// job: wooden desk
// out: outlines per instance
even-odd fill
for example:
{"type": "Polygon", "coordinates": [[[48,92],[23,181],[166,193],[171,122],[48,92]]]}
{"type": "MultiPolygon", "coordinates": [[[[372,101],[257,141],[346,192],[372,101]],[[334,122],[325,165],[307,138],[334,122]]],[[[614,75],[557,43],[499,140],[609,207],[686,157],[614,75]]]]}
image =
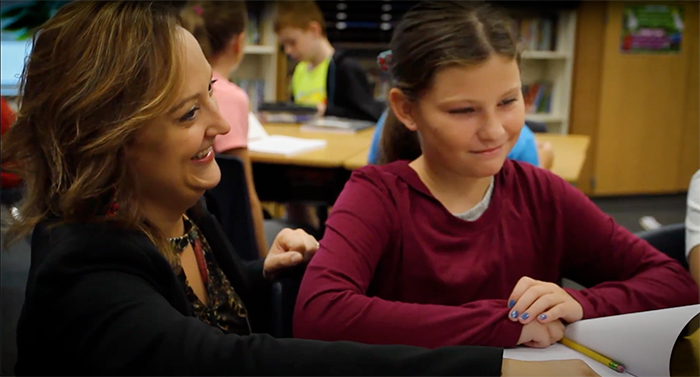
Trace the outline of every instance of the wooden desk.
{"type": "Polygon", "coordinates": [[[292,156],[286,156],[253,152],[249,152],[252,162],[257,163],[270,163],[295,165],[317,167],[342,167],[345,161],[359,152],[368,148],[374,131],[374,127],[360,131],[354,134],[345,134],[322,132],[306,132],[300,130],[300,125],[280,124],[267,124],[263,126],[269,135],[280,135],[311,139],[319,139],[326,140],[327,144],[325,148],[292,156]]]}
{"type": "Polygon", "coordinates": [[[537,141],[550,142],[554,153],[554,159],[551,171],[555,174],[568,181],[574,183],[578,181],[581,171],[587,155],[587,151],[590,140],[589,136],[583,135],[573,135],[547,134],[539,133],[535,135],[537,141]]]}
{"type": "Polygon", "coordinates": [[[348,159],[344,161],[344,167],[349,170],[354,170],[364,166],[368,164],[367,158],[369,153],[369,146],[354,155],[348,159]]]}
{"type": "Polygon", "coordinates": [[[342,190],[349,177],[351,172],[344,168],[344,162],[369,147],[375,127],[352,134],[344,134],[321,132],[305,132],[300,130],[300,125],[282,124],[265,124],[264,127],[269,135],[281,135],[304,138],[326,140],[327,144],[325,148],[292,156],[287,156],[250,152],[250,157],[253,164],[254,179],[257,193],[261,201],[268,201],[281,203],[292,202],[302,202],[315,203],[321,205],[332,205],[342,190]]]}
{"type": "MultiPolygon", "coordinates": [[[[302,132],[299,125],[279,124],[264,124],[267,134],[327,140],[327,144],[325,148],[293,156],[285,156],[252,152],[250,154],[253,163],[256,189],[261,200],[279,202],[302,201],[326,204],[333,204],[353,170],[366,165],[370,143],[374,132],[374,128],[367,129],[354,134],[342,134],[318,132],[302,132]]],[[[555,156],[551,171],[569,182],[577,182],[587,153],[590,138],[582,135],[536,134],[536,140],[551,142],[555,156]]]]}
{"type": "MultiPolygon", "coordinates": [[[[558,175],[569,182],[577,182],[586,157],[587,149],[590,141],[589,137],[584,135],[535,134],[538,141],[546,141],[551,143],[554,154],[554,160],[552,168],[553,173],[558,175]]],[[[353,170],[366,165],[369,148],[369,146],[346,160],[344,163],[346,169],[353,170]]]]}

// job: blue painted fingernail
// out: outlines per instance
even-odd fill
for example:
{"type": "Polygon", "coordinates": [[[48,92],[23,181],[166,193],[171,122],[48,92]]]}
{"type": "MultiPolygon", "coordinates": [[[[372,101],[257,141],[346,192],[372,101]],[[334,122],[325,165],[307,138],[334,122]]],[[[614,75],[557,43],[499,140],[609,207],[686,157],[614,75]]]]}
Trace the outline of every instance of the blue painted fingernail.
{"type": "Polygon", "coordinates": [[[508,303],[508,308],[512,308],[516,303],[516,301],[514,300],[510,300],[508,303]]]}
{"type": "Polygon", "coordinates": [[[529,313],[525,312],[527,313],[523,313],[520,317],[520,319],[525,320],[527,320],[529,317],[530,316],[529,313]]]}
{"type": "Polygon", "coordinates": [[[518,317],[519,312],[516,310],[515,310],[510,313],[510,317],[514,319],[518,317]]]}
{"type": "Polygon", "coordinates": [[[539,317],[540,320],[544,320],[548,317],[544,314],[541,314],[539,317]]]}

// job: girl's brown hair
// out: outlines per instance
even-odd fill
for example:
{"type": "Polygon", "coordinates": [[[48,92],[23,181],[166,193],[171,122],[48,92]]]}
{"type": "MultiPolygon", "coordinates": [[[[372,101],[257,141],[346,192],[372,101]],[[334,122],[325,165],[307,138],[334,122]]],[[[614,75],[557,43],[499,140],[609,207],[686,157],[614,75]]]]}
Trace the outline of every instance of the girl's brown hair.
{"type": "Polygon", "coordinates": [[[120,1],[108,2],[76,1],[64,6],[38,30],[33,39],[33,48],[21,76],[18,120],[2,139],[1,163],[11,162],[12,169],[26,181],[26,194],[20,208],[21,219],[11,225],[6,243],[14,241],[29,233],[36,224],[51,217],[62,223],[112,222],[124,228],[142,231],[151,239],[171,263],[178,263],[165,238],[140,212],[137,191],[138,181],[123,158],[124,148],[130,143],[138,129],[165,112],[174,101],[180,87],[182,43],[178,30],[180,6],[171,2],[136,2],[120,1]],[[109,216],[108,211],[114,200],[120,205],[117,215],[109,216]]]}
{"type": "MultiPolygon", "coordinates": [[[[435,75],[443,68],[455,66],[467,66],[482,63],[495,54],[519,60],[517,45],[517,37],[512,20],[503,12],[486,3],[466,1],[435,1],[420,3],[409,10],[395,29],[390,45],[392,53],[390,68],[395,87],[401,90],[411,102],[415,102],[425,90],[429,88],[435,75]]],[[[421,155],[420,141],[417,133],[407,129],[390,110],[381,135],[380,163],[387,163],[402,159],[413,160],[421,155]]]]}
{"type": "Polygon", "coordinates": [[[233,38],[245,31],[247,22],[247,11],[245,1],[190,1],[186,7],[182,10],[182,15],[183,26],[195,36],[208,60],[220,53],[233,38]]]}

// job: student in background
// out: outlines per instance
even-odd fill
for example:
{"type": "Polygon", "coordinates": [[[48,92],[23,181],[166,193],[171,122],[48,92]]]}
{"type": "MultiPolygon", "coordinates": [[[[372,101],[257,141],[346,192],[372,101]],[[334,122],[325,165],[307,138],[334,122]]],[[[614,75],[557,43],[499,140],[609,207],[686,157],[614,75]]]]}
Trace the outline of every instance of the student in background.
{"type": "Polygon", "coordinates": [[[322,375],[341,375],[593,375],[583,361],[531,362],[504,360],[502,349],[483,347],[453,347],[434,351],[404,346],[378,347],[346,342],[330,343],[292,339],[277,340],[263,334],[250,334],[264,321],[269,277],[294,263],[294,257],[310,257],[318,244],[302,232],[289,231],[279,236],[267,257],[245,265],[229,247],[221,230],[200,201],[205,190],[217,184],[220,175],[210,147],[217,135],[229,132],[230,125],[222,118],[212,97],[212,71],[195,38],[178,24],[180,10],[168,2],[77,2],[66,4],[38,31],[23,79],[22,112],[2,143],[2,162],[17,161],[28,187],[21,218],[10,228],[4,241],[15,240],[33,230],[31,266],[26,295],[17,330],[18,358],[16,375],[322,375]]]}
{"type": "MultiPolygon", "coordinates": [[[[553,152],[550,143],[538,143],[535,139],[534,134],[526,124],[522,129],[516,143],[506,157],[518,161],[527,162],[535,166],[538,166],[550,170],[553,162],[553,152]]],[[[377,123],[370,146],[368,157],[368,164],[380,164],[380,156],[382,155],[380,147],[381,136],[389,111],[387,110],[382,115],[377,123]]],[[[411,138],[402,142],[409,143],[413,143],[415,146],[410,148],[406,146],[402,147],[402,150],[411,151],[414,155],[406,156],[402,156],[402,159],[414,160],[420,156],[420,144],[415,134],[410,134],[411,138]]]]}
{"type": "MultiPolygon", "coordinates": [[[[347,51],[335,50],[328,40],[323,15],[315,1],[278,1],[277,6],[277,15],[273,25],[286,54],[298,62],[294,70],[290,87],[293,101],[298,104],[316,106],[320,115],[365,120],[376,122],[383,111],[383,105],[374,100],[374,96],[365,72],[359,64],[347,55],[347,51]]],[[[311,209],[300,203],[292,203],[286,206],[287,217],[294,223],[320,228],[318,217],[311,215],[311,209]]],[[[327,211],[324,206],[316,211],[327,211]]]]}
{"type": "Polygon", "coordinates": [[[291,91],[294,102],[299,104],[317,106],[320,114],[328,116],[335,116],[377,122],[383,110],[383,106],[375,100],[365,72],[359,64],[342,51],[336,51],[327,39],[323,16],[317,4],[313,1],[279,1],[278,6],[278,14],[274,24],[274,29],[287,55],[298,61],[291,80],[291,91]]]}
{"type": "Polygon", "coordinates": [[[213,91],[221,114],[231,126],[231,130],[225,134],[217,136],[214,143],[214,151],[235,156],[243,160],[250,201],[256,239],[260,257],[266,255],[268,246],[264,230],[264,220],[262,206],[255,189],[252,171],[252,166],[248,151],[248,129],[249,99],[247,93],[227,78],[236,70],[243,58],[246,41],[247,10],[244,1],[196,1],[188,3],[182,13],[183,24],[194,35],[213,69],[213,91]]]}
{"type": "Polygon", "coordinates": [[[697,284],[700,285],[700,170],[693,175],[690,183],[687,196],[687,212],[685,224],[686,226],[686,253],[691,273],[697,284]]]}
{"type": "Polygon", "coordinates": [[[583,193],[552,173],[529,164],[505,159],[523,127],[525,115],[515,33],[507,16],[484,2],[423,2],[408,11],[395,30],[391,43],[393,57],[391,72],[395,84],[387,97],[398,122],[386,122],[382,143],[390,163],[356,169],[334,205],[318,252],[307,268],[295,307],[294,336],[327,340],[349,340],[378,344],[403,344],[430,347],[471,344],[476,345],[546,347],[563,338],[564,324],[591,318],[699,303],[699,292],[689,273],[678,263],[631,234],[593,204],[583,193]],[[418,132],[422,154],[414,161],[394,161],[401,140],[410,132],[418,132]],[[564,276],[589,288],[578,291],[556,285],[564,276]]]}

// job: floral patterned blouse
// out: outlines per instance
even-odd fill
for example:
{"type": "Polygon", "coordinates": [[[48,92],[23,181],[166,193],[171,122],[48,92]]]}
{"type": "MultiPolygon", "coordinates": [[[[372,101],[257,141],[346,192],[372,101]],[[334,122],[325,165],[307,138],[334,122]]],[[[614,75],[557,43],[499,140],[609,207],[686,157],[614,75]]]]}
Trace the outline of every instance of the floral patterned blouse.
{"type": "Polygon", "coordinates": [[[186,288],[186,295],[193,308],[195,316],[202,321],[221,330],[225,333],[233,333],[241,335],[247,335],[251,333],[251,329],[247,311],[242,301],[217,263],[210,247],[198,228],[191,220],[185,217],[186,236],[193,247],[198,266],[209,300],[208,306],[202,302],[191,287],[183,269],[179,272],[178,277],[186,288]]]}

